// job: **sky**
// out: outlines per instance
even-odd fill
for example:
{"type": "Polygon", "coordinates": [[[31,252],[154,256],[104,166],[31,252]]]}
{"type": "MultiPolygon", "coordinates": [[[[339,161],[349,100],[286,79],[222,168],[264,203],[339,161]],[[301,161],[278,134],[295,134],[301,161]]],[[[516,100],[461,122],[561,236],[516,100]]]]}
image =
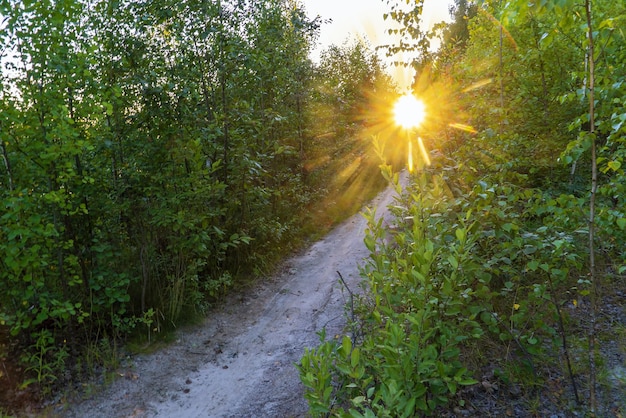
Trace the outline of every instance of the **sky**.
{"type": "MultiPolygon", "coordinates": [[[[321,16],[324,20],[332,18],[332,23],[327,23],[322,26],[317,48],[313,51],[312,58],[317,60],[321,51],[332,44],[341,45],[347,41],[364,38],[374,47],[378,45],[389,43],[391,39],[385,32],[390,25],[390,19],[384,21],[383,14],[391,11],[385,0],[301,0],[309,17],[321,16]]],[[[449,6],[452,0],[425,0],[422,19],[429,27],[443,20],[449,20],[449,6]]],[[[413,77],[401,71],[392,70],[392,74],[398,84],[403,86],[413,77]]]]}

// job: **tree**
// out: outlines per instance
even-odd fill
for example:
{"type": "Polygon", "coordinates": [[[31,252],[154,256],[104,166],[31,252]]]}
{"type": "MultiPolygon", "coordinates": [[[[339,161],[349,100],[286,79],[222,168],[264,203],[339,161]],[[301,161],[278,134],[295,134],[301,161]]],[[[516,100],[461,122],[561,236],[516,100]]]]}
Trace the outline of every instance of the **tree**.
{"type": "Polygon", "coordinates": [[[311,67],[307,54],[320,26],[309,20],[296,2],[188,1],[7,1],[0,2],[0,14],[6,18],[0,33],[7,72],[2,71],[0,136],[2,160],[0,201],[6,210],[0,218],[0,285],[7,291],[0,295],[0,321],[18,338],[23,338],[25,351],[48,352],[45,358],[30,357],[42,384],[51,384],[60,368],[72,366],[66,356],[100,340],[117,341],[137,332],[149,339],[154,331],[173,326],[221,297],[240,275],[269,266],[275,249],[297,230],[294,216],[308,199],[300,173],[306,128],[305,112],[311,67]]]}
{"type": "MultiPolygon", "coordinates": [[[[625,273],[624,238],[625,220],[621,195],[623,189],[624,85],[624,5],[601,0],[591,1],[479,2],[476,15],[468,21],[469,39],[458,52],[445,49],[417,64],[420,72],[412,89],[426,95],[433,89],[460,110],[447,115],[450,126],[430,132],[440,146],[433,165],[414,175],[405,195],[398,199],[396,225],[388,231],[369,213],[370,229],[365,241],[372,254],[362,276],[368,281],[368,293],[356,308],[355,335],[328,341],[304,354],[300,373],[313,414],[322,411],[341,416],[347,404],[351,414],[365,416],[435,414],[444,416],[462,384],[472,384],[472,367],[479,363],[474,375],[479,377],[487,364],[501,383],[530,381],[532,388],[549,378],[545,373],[560,359],[571,384],[572,401],[554,401],[554,410],[586,409],[594,415],[608,415],[612,405],[602,405],[597,390],[612,391],[611,385],[598,386],[602,355],[599,307],[600,289],[621,284],[616,278],[625,273]],[[582,373],[588,376],[588,403],[577,393],[582,373]],[[574,359],[583,367],[572,369],[574,359]],[[588,362],[580,355],[586,348],[588,362]],[[581,299],[592,303],[580,306],[581,299]]],[[[425,35],[417,32],[419,15],[421,2],[408,2],[416,8],[402,11],[401,20],[418,45],[425,35]]],[[[404,40],[396,47],[401,49],[413,44],[404,40]]],[[[539,398],[531,388],[526,395],[539,398]]]]}
{"type": "Polygon", "coordinates": [[[468,23],[476,14],[478,10],[478,6],[476,2],[464,0],[455,0],[454,4],[451,5],[449,10],[452,18],[452,22],[446,25],[444,29],[443,44],[441,49],[444,49],[452,47],[456,49],[458,47],[462,51],[466,45],[469,39],[469,32],[468,23]]]}

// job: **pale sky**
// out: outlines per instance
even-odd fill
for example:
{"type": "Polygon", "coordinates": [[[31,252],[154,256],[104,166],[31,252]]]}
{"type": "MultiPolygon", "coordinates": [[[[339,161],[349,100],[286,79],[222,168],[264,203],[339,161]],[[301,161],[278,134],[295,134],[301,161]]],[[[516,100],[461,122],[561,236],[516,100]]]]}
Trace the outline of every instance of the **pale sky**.
{"type": "MultiPolygon", "coordinates": [[[[317,59],[321,50],[332,44],[341,45],[346,41],[365,37],[373,47],[391,42],[390,35],[386,35],[386,30],[392,25],[390,17],[385,22],[382,15],[391,11],[385,0],[301,0],[310,18],[319,15],[324,19],[332,18],[332,23],[322,25],[320,33],[318,48],[313,52],[313,60],[317,59]]],[[[453,0],[425,0],[424,6],[423,21],[429,27],[443,20],[450,20],[448,9],[453,0]]],[[[392,70],[395,80],[403,87],[413,76],[392,70]]]]}

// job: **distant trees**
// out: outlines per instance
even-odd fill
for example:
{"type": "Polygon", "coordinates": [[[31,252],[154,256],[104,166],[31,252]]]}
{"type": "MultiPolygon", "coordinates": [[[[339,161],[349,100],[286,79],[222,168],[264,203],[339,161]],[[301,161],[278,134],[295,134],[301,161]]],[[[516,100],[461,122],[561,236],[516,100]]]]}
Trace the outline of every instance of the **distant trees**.
{"type": "Polygon", "coordinates": [[[390,105],[397,89],[384,69],[384,65],[369,45],[359,40],[339,45],[333,45],[321,52],[320,62],[315,68],[311,81],[311,96],[308,104],[310,123],[308,130],[311,140],[305,149],[307,184],[316,189],[331,191],[333,202],[321,201],[324,206],[322,218],[338,219],[357,210],[370,198],[372,193],[385,185],[378,168],[380,161],[373,151],[372,135],[379,133],[386,128],[380,121],[388,121],[390,105]]]}

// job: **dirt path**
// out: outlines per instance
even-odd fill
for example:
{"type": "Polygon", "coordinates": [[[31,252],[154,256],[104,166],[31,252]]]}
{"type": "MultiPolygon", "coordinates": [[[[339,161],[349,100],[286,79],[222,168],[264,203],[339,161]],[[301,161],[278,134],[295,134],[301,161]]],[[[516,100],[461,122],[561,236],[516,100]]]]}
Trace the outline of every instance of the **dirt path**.
{"type": "MultiPolygon", "coordinates": [[[[283,273],[243,295],[233,296],[223,309],[211,314],[204,324],[191,332],[181,333],[177,341],[158,353],[136,357],[124,377],[116,380],[109,388],[88,400],[70,406],[59,414],[66,417],[275,417],[299,417],[306,415],[307,407],[295,363],[299,361],[305,347],[312,347],[319,341],[316,333],[325,327],[329,336],[340,333],[345,322],[344,307],[349,295],[340,287],[337,271],[341,273],[351,289],[357,289],[360,281],[358,265],[368,254],[363,242],[366,220],[358,213],[337,227],[323,239],[286,263],[283,273]]],[[[377,207],[378,216],[388,217],[387,206],[392,203],[395,192],[389,187],[369,204],[377,207]]]]}

